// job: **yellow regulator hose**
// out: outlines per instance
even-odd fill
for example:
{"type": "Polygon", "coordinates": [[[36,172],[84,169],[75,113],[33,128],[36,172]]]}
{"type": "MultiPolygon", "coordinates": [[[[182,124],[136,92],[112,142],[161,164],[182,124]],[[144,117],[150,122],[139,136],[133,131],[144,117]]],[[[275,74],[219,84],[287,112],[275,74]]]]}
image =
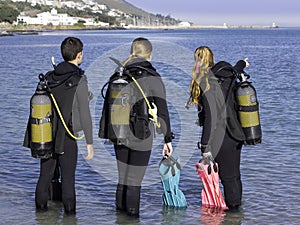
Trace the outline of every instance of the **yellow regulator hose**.
{"type": "Polygon", "coordinates": [[[84,138],[84,134],[83,134],[79,137],[77,137],[73,134],[71,132],[67,126],[62,115],[58,105],[52,93],[50,93],[50,95],[56,108],[60,118],[62,122],[65,129],[70,136],[76,140],[80,140],[84,138]]]}
{"type": "Polygon", "coordinates": [[[157,128],[160,128],[161,125],[160,124],[157,120],[157,117],[153,111],[151,106],[146,96],[141,87],[134,77],[131,77],[132,79],[135,83],[138,88],[142,94],[150,111],[151,116],[152,115],[154,123],[156,124],[157,128]]]}

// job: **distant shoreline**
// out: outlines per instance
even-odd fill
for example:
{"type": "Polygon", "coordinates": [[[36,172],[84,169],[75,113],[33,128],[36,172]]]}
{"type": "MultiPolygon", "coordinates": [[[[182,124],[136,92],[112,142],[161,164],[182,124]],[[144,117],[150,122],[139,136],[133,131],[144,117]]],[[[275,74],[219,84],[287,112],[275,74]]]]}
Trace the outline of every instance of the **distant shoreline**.
{"type": "Polygon", "coordinates": [[[173,30],[178,29],[176,30],[193,29],[269,29],[280,28],[277,26],[273,26],[241,25],[232,26],[216,25],[194,25],[186,27],[182,26],[141,26],[121,27],[117,27],[112,26],[108,27],[80,26],[46,26],[38,25],[20,26],[7,25],[3,26],[0,26],[0,36],[26,35],[38,34],[38,32],[72,30],[173,30]]]}

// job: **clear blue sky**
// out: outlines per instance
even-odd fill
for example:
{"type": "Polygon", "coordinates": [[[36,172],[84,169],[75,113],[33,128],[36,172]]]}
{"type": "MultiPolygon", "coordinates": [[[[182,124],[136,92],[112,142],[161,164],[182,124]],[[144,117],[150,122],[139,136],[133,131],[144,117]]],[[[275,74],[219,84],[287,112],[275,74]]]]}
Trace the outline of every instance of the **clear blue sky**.
{"type": "Polygon", "coordinates": [[[270,25],[274,22],[279,26],[295,26],[300,27],[300,0],[250,0],[246,1],[244,0],[125,0],[128,2],[151,13],[166,15],[170,14],[173,17],[185,21],[190,21],[200,25],[223,25],[223,23],[227,23],[229,25],[270,25]]]}

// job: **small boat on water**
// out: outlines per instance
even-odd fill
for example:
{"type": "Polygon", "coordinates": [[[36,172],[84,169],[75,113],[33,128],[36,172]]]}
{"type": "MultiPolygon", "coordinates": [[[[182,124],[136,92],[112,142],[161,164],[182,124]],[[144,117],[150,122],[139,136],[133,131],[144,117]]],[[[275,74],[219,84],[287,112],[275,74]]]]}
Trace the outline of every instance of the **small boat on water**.
{"type": "Polygon", "coordinates": [[[16,35],[38,35],[38,32],[37,31],[33,31],[27,30],[29,31],[14,31],[13,33],[16,35]]]}
{"type": "Polygon", "coordinates": [[[0,37],[3,36],[13,36],[13,33],[5,31],[0,31],[0,37]]]}
{"type": "Polygon", "coordinates": [[[11,31],[7,31],[3,30],[5,31],[0,31],[0,36],[7,36],[22,35],[38,35],[39,33],[38,31],[32,30],[33,31],[29,30],[25,31],[19,30],[11,31]]]}

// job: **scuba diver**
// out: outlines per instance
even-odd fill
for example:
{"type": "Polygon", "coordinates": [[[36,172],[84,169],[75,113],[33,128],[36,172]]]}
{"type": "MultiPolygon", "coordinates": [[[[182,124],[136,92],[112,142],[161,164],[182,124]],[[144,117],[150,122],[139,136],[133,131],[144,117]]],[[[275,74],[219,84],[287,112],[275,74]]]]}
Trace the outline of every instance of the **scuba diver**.
{"type": "MultiPolygon", "coordinates": [[[[194,53],[195,62],[192,74],[192,80],[190,84],[190,98],[186,105],[194,104],[198,106],[199,125],[203,126],[201,140],[198,145],[201,150],[203,159],[213,157],[219,166],[219,175],[224,188],[225,201],[229,210],[237,210],[241,204],[242,194],[242,186],[240,170],[240,160],[242,147],[245,142],[245,137],[241,126],[238,120],[238,116],[236,110],[230,110],[228,104],[232,99],[228,100],[226,90],[229,90],[233,78],[231,70],[222,68],[226,62],[221,62],[214,65],[214,58],[212,50],[206,46],[201,46],[196,49],[194,53]],[[232,77],[232,79],[226,79],[226,77],[232,77]]],[[[249,66],[247,59],[238,61],[234,68],[239,73],[243,72],[244,68],[249,66]]]]}
{"type": "MultiPolygon", "coordinates": [[[[83,56],[83,44],[80,39],[73,37],[67,37],[61,44],[61,53],[64,61],[54,66],[54,70],[47,73],[44,78],[50,91],[50,95],[56,107],[53,107],[52,129],[53,133],[53,153],[48,157],[40,156],[41,160],[40,167],[40,175],[37,184],[35,194],[35,202],[37,211],[44,211],[48,210],[47,203],[49,196],[49,187],[55,171],[58,162],[61,175],[62,190],[62,200],[64,207],[65,214],[76,214],[75,173],[78,155],[77,137],[73,135],[82,130],[87,144],[87,153],[86,160],[92,159],[94,154],[92,130],[92,123],[89,105],[89,95],[88,91],[87,78],[82,70],[78,67],[82,62],[83,56]]],[[[34,136],[43,134],[31,132],[31,126],[28,126],[23,146],[32,148],[34,136]]],[[[36,120],[31,119],[28,123],[35,123],[36,120]]],[[[42,121],[36,124],[41,125],[42,121]]]]}
{"type": "Polygon", "coordinates": [[[170,124],[169,114],[166,99],[166,91],[162,79],[150,62],[152,54],[152,43],[147,39],[139,37],[132,42],[130,55],[117,69],[118,71],[110,77],[110,84],[107,89],[104,102],[100,123],[99,138],[109,139],[113,142],[117,161],[118,173],[118,182],[116,192],[116,208],[127,213],[130,216],[139,216],[141,184],[149,161],[153,142],[154,132],[154,124],[156,124],[157,130],[164,134],[164,143],[162,153],[165,157],[170,156],[173,150],[172,145],[172,134],[170,124]],[[116,94],[118,90],[126,92],[126,87],[122,88],[117,88],[125,84],[130,88],[127,93],[116,94]],[[117,116],[119,109],[125,110],[117,116]],[[125,105],[128,102],[132,103],[130,107],[125,105]],[[124,115],[127,115],[123,122],[124,115]],[[152,112],[157,110],[157,114],[152,112]]]}

